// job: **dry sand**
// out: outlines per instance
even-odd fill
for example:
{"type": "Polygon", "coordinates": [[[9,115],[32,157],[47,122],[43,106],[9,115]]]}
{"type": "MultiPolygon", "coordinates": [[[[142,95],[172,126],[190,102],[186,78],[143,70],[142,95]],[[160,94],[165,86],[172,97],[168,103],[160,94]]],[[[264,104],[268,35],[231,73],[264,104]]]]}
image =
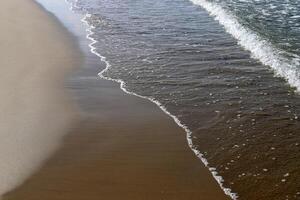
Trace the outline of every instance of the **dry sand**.
{"type": "MultiPolygon", "coordinates": [[[[219,200],[228,199],[215,181],[210,173],[188,147],[185,132],[179,127],[153,103],[124,93],[120,89],[118,84],[99,79],[93,70],[83,69],[75,75],[68,84],[80,106],[80,119],[69,130],[65,129],[74,115],[74,108],[70,107],[62,89],[63,72],[80,63],[80,59],[75,59],[79,54],[76,50],[76,45],[71,41],[72,37],[50,16],[29,0],[12,0],[0,3],[0,10],[1,20],[10,19],[5,22],[7,33],[1,32],[1,55],[8,54],[0,60],[1,64],[7,68],[5,72],[11,70],[10,75],[1,80],[3,89],[11,94],[6,106],[11,106],[20,121],[25,120],[34,121],[35,117],[37,121],[30,127],[32,132],[44,133],[38,141],[39,151],[43,150],[43,140],[49,140],[48,136],[63,130],[69,131],[60,149],[33,175],[22,185],[6,195],[4,199],[15,200],[115,200],[119,199],[130,200],[158,199],[183,200],[219,200]],[[32,109],[38,107],[38,113],[28,114],[32,109]],[[19,14],[8,17],[9,10],[19,14]],[[23,101],[25,95],[26,106],[14,101],[23,101]],[[3,47],[2,40],[11,42],[3,47]],[[23,107],[29,111],[23,112],[23,107]]],[[[94,56],[88,56],[84,64],[89,66],[97,65],[98,61],[94,56]]],[[[12,121],[5,121],[0,123],[7,125],[12,121]]],[[[1,98],[8,95],[1,94],[1,98]]]]}
{"type": "Polygon", "coordinates": [[[55,20],[49,20],[50,16],[29,0],[8,0],[6,1],[0,1],[0,21],[1,25],[0,38],[0,135],[0,194],[6,192],[22,182],[27,177],[41,164],[48,155],[54,152],[62,140],[63,136],[76,118],[76,114],[73,107],[68,98],[63,87],[65,75],[79,63],[80,51],[77,51],[71,37],[67,34],[65,30],[60,28],[55,20]],[[73,48],[75,51],[68,51],[73,48]]]}

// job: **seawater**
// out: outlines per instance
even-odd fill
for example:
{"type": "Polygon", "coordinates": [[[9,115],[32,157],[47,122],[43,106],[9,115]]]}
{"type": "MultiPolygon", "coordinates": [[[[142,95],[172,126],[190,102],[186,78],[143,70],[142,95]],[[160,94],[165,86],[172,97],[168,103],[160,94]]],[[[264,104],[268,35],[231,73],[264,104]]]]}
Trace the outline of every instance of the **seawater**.
{"type": "MultiPolygon", "coordinates": [[[[189,145],[194,152],[212,172],[214,176],[227,195],[235,199],[300,199],[300,189],[300,137],[299,132],[300,128],[299,117],[300,110],[299,83],[299,16],[300,10],[296,1],[262,0],[228,0],[222,1],[190,0],[162,0],[158,1],[148,0],[118,0],[114,1],[100,0],[70,0],[74,12],[82,16],[82,22],[86,24],[89,45],[93,53],[99,56],[99,64],[105,62],[105,67],[99,70],[99,77],[118,81],[125,92],[149,99],[158,105],[187,131],[189,145]]],[[[73,20],[73,24],[81,24],[80,20],[73,20]]]]}

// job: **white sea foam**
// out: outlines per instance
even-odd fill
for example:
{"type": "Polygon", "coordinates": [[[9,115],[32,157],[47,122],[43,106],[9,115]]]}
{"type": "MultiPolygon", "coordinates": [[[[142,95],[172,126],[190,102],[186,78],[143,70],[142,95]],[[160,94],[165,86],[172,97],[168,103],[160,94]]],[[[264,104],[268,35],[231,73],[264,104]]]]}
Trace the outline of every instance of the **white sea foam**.
{"type": "Polygon", "coordinates": [[[282,51],[273,46],[270,42],[264,39],[249,29],[240,24],[234,15],[224,9],[219,5],[215,3],[210,2],[206,0],[189,0],[193,3],[202,7],[208,11],[210,15],[214,17],[220,24],[224,26],[225,30],[238,40],[238,42],[242,47],[251,52],[252,57],[260,61],[261,63],[270,67],[274,70],[275,74],[279,76],[284,78],[291,86],[296,87],[297,91],[300,92],[300,60],[299,56],[282,51]],[[283,54],[288,54],[290,58],[283,56],[283,54]]]}
{"type": "MultiPolygon", "coordinates": [[[[225,188],[223,184],[224,180],[221,176],[220,176],[216,170],[216,168],[210,167],[208,162],[205,158],[204,156],[197,148],[193,143],[192,138],[192,131],[175,116],[170,113],[158,100],[140,95],[130,91],[126,88],[126,84],[123,80],[119,79],[115,79],[108,77],[103,74],[107,71],[108,71],[111,66],[111,65],[107,59],[99,53],[98,54],[97,49],[94,45],[99,42],[97,40],[93,38],[94,32],[92,30],[96,28],[89,23],[88,23],[87,19],[92,17],[93,16],[89,13],[88,13],[84,15],[84,16],[81,20],[85,25],[86,23],[86,31],[87,33],[86,38],[91,41],[89,44],[90,50],[92,53],[99,57],[101,61],[105,63],[105,69],[98,73],[99,77],[108,80],[119,83],[121,88],[125,93],[136,96],[140,98],[149,100],[157,105],[162,111],[168,115],[174,120],[176,124],[185,130],[186,134],[187,141],[189,146],[194,153],[203,163],[209,170],[225,194],[229,196],[234,200],[238,199],[238,196],[235,192],[234,194],[230,188],[225,188]]],[[[76,4],[79,1],[77,0],[73,3],[72,3],[67,0],[65,1],[71,5],[70,9],[72,10],[72,8],[77,7],[76,4]]]]}

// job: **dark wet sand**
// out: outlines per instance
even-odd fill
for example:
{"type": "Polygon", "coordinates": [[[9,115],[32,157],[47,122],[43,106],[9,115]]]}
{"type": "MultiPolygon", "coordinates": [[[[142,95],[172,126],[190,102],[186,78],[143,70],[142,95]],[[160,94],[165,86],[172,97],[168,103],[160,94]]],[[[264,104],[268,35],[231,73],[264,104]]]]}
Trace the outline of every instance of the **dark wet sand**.
{"type": "Polygon", "coordinates": [[[106,81],[98,81],[104,84],[99,90],[97,100],[100,111],[85,114],[85,118],[71,132],[65,140],[64,145],[45,165],[45,166],[32,177],[20,188],[8,195],[8,199],[26,199],[30,200],[47,199],[174,199],[226,199],[224,194],[203,164],[196,158],[186,144],[185,133],[154,105],[146,101],[122,93],[116,85],[106,81]]]}
{"type": "MultiPolygon", "coordinates": [[[[85,59],[86,68],[76,73],[67,85],[72,92],[81,109],[81,120],[73,127],[65,138],[62,146],[42,167],[21,186],[6,195],[3,199],[16,200],[63,200],[136,199],[167,199],[174,200],[178,199],[187,200],[195,199],[200,200],[216,200],[229,199],[221,189],[208,170],[188,147],[185,133],[170,117],[165,114],[154,104],[146,100],[125,94],[120,88],[118,84],[98,78],[94,69],[98,68],[95,57],[91,56],[85,59]]],[[[48,39],[57,40],[53,35],[48,35],[48,39]]],[[[53,21],[53,17],[49,17],[49,21],[53,21]]]]}

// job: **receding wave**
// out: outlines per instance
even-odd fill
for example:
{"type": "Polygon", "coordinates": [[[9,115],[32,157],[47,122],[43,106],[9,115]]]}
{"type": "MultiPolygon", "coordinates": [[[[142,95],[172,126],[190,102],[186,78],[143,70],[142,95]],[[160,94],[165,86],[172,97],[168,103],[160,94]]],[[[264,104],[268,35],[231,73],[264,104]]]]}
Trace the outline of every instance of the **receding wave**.
{"type": "MultiPolygon", "coordinates": [[[[251,4],[250,15],[244,19],[241,16],[248,8],[244,0],[228,0],[225,4],[217,0],[207,1],[198,1],[168,0],[159,1],[153,6],[151,0],[132,1],[78,0],[71,0],[74,11],[80,13],[80,18],[86,25],[87,32],[80,30],[80,35],[89,39],[82,38],[85,46],[89,45],[91,51],[100,58],[106,68],[99,73],[99,77],[120,83],[121,89],[125,92],[154,102],[180,126],[186,131],[189,146],[210,170],[224,191],[233,199],[274,199],[277,194],[284,198],[288,195],[298,195],[297,174],[291,173],[296,170],[298,161],[289,162],[298,154],[298,134],[299,98],[282,78],[276,78],[268,66],[272,67],[278,76],[284,77],[292,86],[298,86],[298,45],[288,48],[279,44],[291,43],[297,39],[287,41],[284,34],[272,39],[271,31],[276,35],[287,26],[280,27],[260,30],[255,21],[260,14],[253,12],[257,7],[251,4]],[[252,193],[252,188],[262,187],[261,193],[252,193]],[[207,9],[201,9],[193,4],[200,5],[207,9]],[[240,10],[233,10],[240,5],[240,10]],[[122,12],[129,9],[133,12],[122,12]],[[250,50],[254,59],[250,57],[250,50]],[[266,65],[261,65],[258,60],[266,65]],[[214,17],[209,16],[208,12],[214,17]]],[[[275,13],[268,10],[261,20],[262,24],[271,21],[267,16],[269,12],[275,13]]],[[[272,16],[279,25],[282,19],[277,16],[272,16]]],[[[293,28],[297,26],[292,20],[293,28]]]]}
{"type": "MultiPolygon", "coordinates": [[[[223,184],[224,180],[222,176],[220,176],[214,167],[210,167],[208,162],[204,156],[194,145],[192,139],[192,131],[184,124],[174,115],[169,112],[166,107],[157,100],[156,99],[147,97],[128,90],[125,83],[122,79],[118,79],[112,78],[104,74],[110,69],[111,65],[107,58],[99,53],[94,45],[99,42],[92,36],[95,34],[93,31],[95,27],[89,23],[87,19],[92,18],[92,14],[86,13],[81,20],[87,27],[86,31],[87,33],[86,38],[90,41],[89,45],[91,53],[92,53],[99,57],[101,61],[105,63],[106,67],[101,71],[98,74],[101,78],[119,83],[121,88],[125,93],[136,96],[140,98],[146,99],[152,102],[158,106],[163,112],[171,117],[175,122],[179,126],[184,129],[187,135],[186,136],[188,144],[191,149],[194,153],[203,163],[209,170],[226,195],[228,195],[231,199],[235,200],[238,198],[238,194],[234,193],[231,189],[224,186],[223,184]]],[[[77,3],[79,2],[76,0],[73,2],[66,0],[66,2],[70,4],[70,9],[72,10],[78,8],[77,3]]]]}
{"type": "Polygon", "coordinates": [[[273,46],[268,40],[261,37],[257,34],[248,28],[241,25],[234,15],[227,11],[221,6],[216,3],[211,2],[204,0],[189,0],[193,3],[202,7],[208,11],[219,23],[223,25],[227,32],[237,39],[240,45],[247,50],[250,51],[253,58],[257,59],[265,65],[270,66],[274,71],[276,75],[284,78],[291,86],[296,88],[299,93],[300,90],[300,71],[299,73],[300,60],[299,56],[294,54],[282,51],[273,46]]]}
{"type": "MultiPolygon", "coordinates": [[[[153,98],[146,97],[130,91],[127,89],[126,84],[123,80],[119,79],[110,78],[110,77],[104,75],[104,74],[110,67],[111,66],[109,62],[106,58],[96,51],[98,50],[93,46],[98,42],[91,36],[95,33],[92,30],[95,28],[88,23],[86,19],[91,17],[93,15],[89,14],[86,14],[84,18],[83,17],[82,22],[86,23],[88,27],[87,30],[87,37],[91,42],[89,45],[91,52],[100,58],[102,62],[106,63],[106,68],[97,74],[101,77],[101,78],[119,83],[121,88],[125,93],[136,96],[140,98],[149,100],[157,105],[162,111],[168,115],[174,120],[177,125],[184,129],[187,135],[187,141],[189,146],[194,153],[203,163],[209,170],[224,192],[225,194],[229,196],[234,200],[238,198],[237,194],[232,192],[232,190],[223,186],[224,179],[220,176],[214,167],[209,167],[209,164],[202,153],[194,146],[192,139],[192,131],[185,125],[174,115],[173,115],[168,111],[166,107],[162,105],[159,101],[153,98]]],[[[74,8],[77,5],[73,5],[74,8]]]]}

